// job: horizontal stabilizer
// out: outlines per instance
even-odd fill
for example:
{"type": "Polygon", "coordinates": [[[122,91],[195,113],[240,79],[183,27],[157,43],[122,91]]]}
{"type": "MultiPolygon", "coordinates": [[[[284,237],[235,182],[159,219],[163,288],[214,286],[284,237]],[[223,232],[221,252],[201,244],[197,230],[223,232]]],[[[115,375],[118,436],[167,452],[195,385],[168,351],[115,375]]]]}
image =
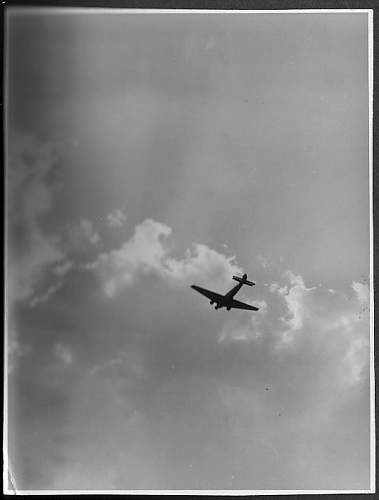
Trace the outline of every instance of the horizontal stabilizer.
{"type": "Polygon", "coordinates": [[[251,281],[249,281],[245,278],[243,277],[233,276],[233,279],[238,282],[245,284],[243,285],[254,286],[255,284],[255,283],[251,281]]]}

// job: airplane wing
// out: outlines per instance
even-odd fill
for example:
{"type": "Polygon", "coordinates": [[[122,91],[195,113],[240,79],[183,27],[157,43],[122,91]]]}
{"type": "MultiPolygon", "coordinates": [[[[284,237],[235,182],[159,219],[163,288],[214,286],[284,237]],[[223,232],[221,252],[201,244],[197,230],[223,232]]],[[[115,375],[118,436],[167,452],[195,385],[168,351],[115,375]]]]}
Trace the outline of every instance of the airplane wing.
{"type": "Polygon", "coordinates": [[[219,294],[209,290],[203,288],[196,285],[191,285],[191,289],[192,288],[203,295],[207,297],[215,302],[218,302],[223,296],[219,294]]]}
{"type": "Polygon", "coordinates": [[[232,299],[229,303],[228,305],[232,308],[243,309],[248,310],[252,310],[256,311],[260,309],[256,307],[242,302],[234,299],[232,299]]]}

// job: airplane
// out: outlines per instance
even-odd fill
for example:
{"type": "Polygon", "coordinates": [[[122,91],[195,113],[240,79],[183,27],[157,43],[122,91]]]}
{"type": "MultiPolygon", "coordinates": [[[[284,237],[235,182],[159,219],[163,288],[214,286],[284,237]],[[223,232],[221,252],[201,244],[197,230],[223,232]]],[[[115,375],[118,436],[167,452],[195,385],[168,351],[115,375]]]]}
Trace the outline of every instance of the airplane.
{"type": "Polygon", "coordinates": [[[212,306],[215,302],[215,310],[225,307],[229,312],[231,308],[259,311],[259,308],[239,301],[233,298],[243,285],[253,286],[255,283],[247,280],[247,274],[243,274],[242,278],[238,276],[233,276],[233,280],[234,280],[240,283],[235,286],[224,295],[219,294],[196,285],[191,285],[191,288],[210,299],[210,303],[212,306]]]}

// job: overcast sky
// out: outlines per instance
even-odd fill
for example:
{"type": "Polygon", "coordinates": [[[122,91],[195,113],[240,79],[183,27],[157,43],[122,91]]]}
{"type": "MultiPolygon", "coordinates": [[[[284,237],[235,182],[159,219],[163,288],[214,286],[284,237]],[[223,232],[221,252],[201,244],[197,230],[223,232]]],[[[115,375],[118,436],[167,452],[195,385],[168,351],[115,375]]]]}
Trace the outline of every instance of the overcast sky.
{"type": "Polygon", "coordinates": [[[42,13],[8,9],[7,68],[7,249],[9,428],[9,455],[17,489],[365,489],[370,487],[369,406],[369,227],[367,14],[139,14],[42,13]],[[232,284],[232,274],[246,272],[257,286],[241,290],[238,297],[260,307],[259,312],[214,310],[206,299],[189,288],[194,283],[224,293],[232,284]]]}

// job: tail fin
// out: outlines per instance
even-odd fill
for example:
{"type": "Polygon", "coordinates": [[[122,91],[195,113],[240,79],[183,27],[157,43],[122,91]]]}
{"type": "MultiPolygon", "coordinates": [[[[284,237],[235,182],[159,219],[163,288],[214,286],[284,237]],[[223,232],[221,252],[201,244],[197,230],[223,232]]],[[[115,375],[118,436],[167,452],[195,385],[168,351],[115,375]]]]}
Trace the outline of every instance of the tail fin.
{"type": "Polygon", "coordinates": [[[247,280],[247,275],[245,274],[242,278],[237,276],[233,276],[233,279],[238,282],[242,283],[242,284],[250,286],[254,286],[255,284],[254,282],[250,281],[247,280]]]}

